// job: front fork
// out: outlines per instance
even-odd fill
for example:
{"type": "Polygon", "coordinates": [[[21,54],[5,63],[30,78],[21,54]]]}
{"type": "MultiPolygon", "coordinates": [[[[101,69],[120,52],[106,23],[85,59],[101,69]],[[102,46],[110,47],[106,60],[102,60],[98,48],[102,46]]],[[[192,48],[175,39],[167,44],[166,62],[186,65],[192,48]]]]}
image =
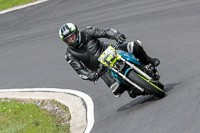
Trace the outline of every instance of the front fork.
{"type": "Polygon", "coordinates": [[[152,78],[141,70],[133,64],[128,61],[122,57],[123,58],[119,58],[128,65],[131,67],[129,68],[132,68],[144,77],[149,81],[152,81],[152,78]]]}
{"type": "MultiPolygon", "coordinates": [[[[122,57],[119,59],[121,60],[126,64],[130,66],[130,68],[132,68],[144,77],[149,81],[153,80],[152,79],[152,78],[137,67],[133,64],[128,61],[122,57]]],[[[143,92],[145,90],[130,80],[126,77],[126,74],[123,74],[119,71],[112,67],[113,68],[109,68],[117,74],[123,79],[127,82],[129,83],[138,89],[143,92]]]]}
{"type": "Polygon", "coordinates": [[[113,71],[117,74],[124,80],[132,85],[138,89],[143,92],[145,90],[143,89],[139,86],[127,78],[126,75],[125,75],[113,68],[110,69],[113,71]]]}

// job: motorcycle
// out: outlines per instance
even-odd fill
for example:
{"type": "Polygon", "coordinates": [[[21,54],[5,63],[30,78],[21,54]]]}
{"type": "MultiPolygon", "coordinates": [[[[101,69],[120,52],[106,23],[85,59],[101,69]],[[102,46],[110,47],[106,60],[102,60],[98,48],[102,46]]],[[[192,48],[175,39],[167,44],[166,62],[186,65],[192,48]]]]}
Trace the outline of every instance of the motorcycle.
{"type": "Polygon", "coordinates": [[[146,65],[141,64],[139,61],[133,54],[121,50],[117,50],[117,49],[120,44],[119,41],[116,45],[112,46],[110,46],[99,56],[98,61],[101,63],[102,67],[106,68],[117,81],[121,84],[128,86],[134,86],[129,88],[128,90],[130,94],[132,90],[133,92],[135,88],[142,92],[144,94],[150,95],[154,95],[159,98],[161,98],[165,97],[164,86],[159,80],[160,78],[157,67],[150,64],[146,65]]]}

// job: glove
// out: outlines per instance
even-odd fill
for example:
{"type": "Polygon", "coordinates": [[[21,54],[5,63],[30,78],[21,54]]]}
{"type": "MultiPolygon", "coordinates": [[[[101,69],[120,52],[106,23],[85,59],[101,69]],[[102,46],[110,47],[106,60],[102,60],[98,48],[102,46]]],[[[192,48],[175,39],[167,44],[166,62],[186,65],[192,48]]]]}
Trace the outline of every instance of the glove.
{"type": "Polygon", "coordinates": [[[116,41],[120,43],[121,44],[123,44],[126,40],[126,38],[124,34],[118,33],[118,35],[116,37],[116,41]]]}
{"type": "Polygon", "coordinates": [[[98,78],[98,74],[94,72],[91,72],[88,77],[88,80],[92,81],[96,81],[98,78]]]}

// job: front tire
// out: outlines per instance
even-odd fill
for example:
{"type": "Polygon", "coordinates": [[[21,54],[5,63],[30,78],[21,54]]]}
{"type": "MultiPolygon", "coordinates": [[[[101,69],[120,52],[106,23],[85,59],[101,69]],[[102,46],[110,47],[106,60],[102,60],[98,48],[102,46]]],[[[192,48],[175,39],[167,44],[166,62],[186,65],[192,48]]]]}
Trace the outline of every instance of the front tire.
{"type": "Polygon", "coordinates": [[[130,80],[138,85],[143,88],[146,93],[155,95],[156,96],[159,98],[161,98],[165,97],[165,92],[160,88],[154,84],[150,82],[146,79],[140,75],[136,74],[132,69],[127,75],[127,76],[130,80]]]}

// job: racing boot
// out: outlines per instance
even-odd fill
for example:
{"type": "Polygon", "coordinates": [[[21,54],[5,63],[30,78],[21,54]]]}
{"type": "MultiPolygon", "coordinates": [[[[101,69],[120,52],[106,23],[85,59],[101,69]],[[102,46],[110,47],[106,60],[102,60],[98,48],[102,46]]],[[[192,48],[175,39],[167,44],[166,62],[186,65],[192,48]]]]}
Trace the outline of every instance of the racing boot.
{"type": "Polygon", "coordinates": [[[129,52],[134,54],[136,58],[138,58],[142,64],[143,63],[145,65],[149,64],[149,63],[153,65],[154,66],[158,66],[160,64],[160,60],[156,58],[152,58],[148,56],[146,52],[144,50],[141,44],[141,41],[137,40],[136,41],[132,42],[134,41],[128,43],[127,47],[128,51],[129,52]]]}

